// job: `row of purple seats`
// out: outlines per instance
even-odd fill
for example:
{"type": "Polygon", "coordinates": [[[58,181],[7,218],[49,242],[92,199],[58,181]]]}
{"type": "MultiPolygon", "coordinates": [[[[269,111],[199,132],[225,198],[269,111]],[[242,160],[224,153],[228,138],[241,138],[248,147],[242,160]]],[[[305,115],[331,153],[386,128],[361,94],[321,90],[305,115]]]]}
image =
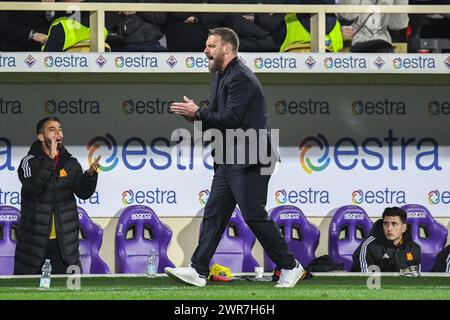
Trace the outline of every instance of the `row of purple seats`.
{"type": "MultiPolygon", "coordinates": [[[[129,206],[122,211],[116,229],[115,247],[116,251],[116,273],[144,273],[146,269],[146,257],[151,249],[155,250],[157,257],[158,272],[162,272],[165,266],[174,266],[166,254],[172,235],[170,228],[163,224],[153,210],[145,206],[129,206]]],[[[343,206],[335,211],[330,223],[328,245],[329,255],[335,262],[344,264],[344,269],[349,271],[352,263],[352,254],[359,244],[369,235],[373,223],[368,215],[360,206],[343,206]]],[[[320,232],[316,226],[310,223],[302,211],[294,206],[279,206],[269,212],[270,217],[279,227],[290,249],[298,260],[305,266],[315,259],[315,252],[319,244],[320,232]]],[[[252,272],[259,264],[251,252],[256,239],[246,224],[238,208],[236,208],[224,233],[211,263],[218,263],[230,267],[233,272],[252,272]]],[[[424,206],[416,205],[406,205],[402,208],[407,212],[413,238],[422,248],[422,272],[430,271],[437,253],[445,246],[448,233],[447,229],[435,220],[424,206]]],[[[100,258],[98,252],[102,244],[103,230],[92,221],[83,209],[79,207],[80,229],[80,257],[85,273],[110,273],[109,268],[100,258]]],[[[15,245],[15,235],[20,222],[20,213],[16,208],[3,205],[0,209],[0,274],[12,274],[15,245]]],[[[266,254],[263,259],[265,271],[271,271],[276,267],[266,254]]]]}
{"type": "MultiPolygon", "coordinates": [[[[85,210],[79,207],[78,212],[80,224],[80,243],[79,248],[81,264],[83,269],[83,273],[102,274],[111,273],[106,263],[100,258],[99,253],[103,238],[103,232],[102,228],[93,222],[88,215],[85,210]]],[[[0,206],[0,275],[12,275],[14,271],[14,259],[17,235],[20,223],[20,212],[17,208],[10,206],[0,206]]]]}

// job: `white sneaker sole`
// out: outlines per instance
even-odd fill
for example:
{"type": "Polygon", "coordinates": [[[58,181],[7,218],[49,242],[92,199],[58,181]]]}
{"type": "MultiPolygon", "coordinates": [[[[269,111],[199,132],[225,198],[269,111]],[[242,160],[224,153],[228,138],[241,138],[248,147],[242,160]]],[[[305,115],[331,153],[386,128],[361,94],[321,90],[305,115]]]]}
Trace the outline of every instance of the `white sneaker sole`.
{"type": "Polygon", "coordinates": [[[292,285],[278,284],[273,287],[280,288],[290,288],[295,286],[298,282],[299,281],[303,279],[306,275],[306,271],[304,270],[303,272],[299,274],[298,278],[296,280],[292,285]]]}
{"type": "Polygon", "coordinates": [[[174,269],[169,267],[166,267],[164,270],[167,275],[171,278],[175,280],[180,281],[186,284],[199,287],[204,287],[206,284],[206,280],[200,282],[198,281],[194,281],[191,279],[184,277],[184,276],[177,273],[176,273],[174,269]]]}

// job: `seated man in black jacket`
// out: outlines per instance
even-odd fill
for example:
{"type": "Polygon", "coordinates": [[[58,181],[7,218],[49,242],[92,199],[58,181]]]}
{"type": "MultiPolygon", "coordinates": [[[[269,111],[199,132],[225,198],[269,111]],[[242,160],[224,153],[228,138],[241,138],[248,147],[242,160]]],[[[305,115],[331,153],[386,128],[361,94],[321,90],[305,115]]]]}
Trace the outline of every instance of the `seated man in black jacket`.
{"type": "Polygon", "coordinates": [[[436,257],[435,263],[431,272],[445,272],[450,273],[450,245],[448,245],[442,249],[438,254],[436,257]]]}
{"type": "Polygon", "coordinates": [[[374,265],[379,267],[381,272],[400,272],[405,275],[418,276],[420,268],[421,256],[421,247],[412,240],[410,228],[406,223],[407,216],[405,211],[397,207],[387,207],[382,214],[382,219],[376,221],[371,230],[369,237],[363,242],[359,246],[353,254],[353,263],[351,271],[356,272],[369,272],[369,267],[374,265]]]}

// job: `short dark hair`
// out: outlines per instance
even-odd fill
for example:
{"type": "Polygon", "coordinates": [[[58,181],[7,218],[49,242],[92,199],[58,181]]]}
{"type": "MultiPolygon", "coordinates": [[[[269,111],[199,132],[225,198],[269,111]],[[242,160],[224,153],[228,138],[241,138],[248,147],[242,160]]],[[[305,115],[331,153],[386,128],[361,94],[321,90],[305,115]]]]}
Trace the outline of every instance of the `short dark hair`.
{"type": "Polygon", "coordinates": [[[208,35],[209,36],[213,35],[217,35],[225,42],[231,44],[233,52],[237,52],[239,47],[239,40],[238,36],[235,31],[229,28],[225,27],[217,27],[219,28],[210,29],[208,35]]]}
{"type": "Polygon", "coordinates": [[[36,133],[37,135],[42,133],[44,128],[44,125],[49,121],[55,121],[61,124],[61,121],[56,117],[52,116],[48,116],[40,120],[39,121],[36,126],[36,133]]]}
{"type": "Polygon", "coordinates": [[[383,220],[386,216],[398,216],[403,224],[407,223],[406,222],[407,216],[406,212],[402,209],[398,207],[386,207],[382,215],[383,220]]]}

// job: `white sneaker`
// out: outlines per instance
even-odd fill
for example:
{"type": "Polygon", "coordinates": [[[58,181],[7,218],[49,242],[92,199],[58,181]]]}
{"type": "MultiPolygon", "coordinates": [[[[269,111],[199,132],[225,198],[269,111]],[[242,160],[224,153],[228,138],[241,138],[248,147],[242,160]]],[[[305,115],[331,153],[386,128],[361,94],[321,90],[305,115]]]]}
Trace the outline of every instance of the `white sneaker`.
{"type": "Polygon", "coordinates": [[[190,267],[183,267],[175,268],[167,267],[163,269],[167,275],[172,278],[183,282],[187,284],[193,285],[198,287],[202,287],[206,285],[206,279],[199,274],[194,268],[190,267]]]}
{"type": "Polygon", "coordinates": [[[282,269],[281,272],[280,277],[275,287],[280,288],[287,288],[294,287],[299,280],[304,278],[306,274],[306,272],[298,261],[296,261],[297,264],[295,268],[290,270],[288,269],[282,269]]]}

